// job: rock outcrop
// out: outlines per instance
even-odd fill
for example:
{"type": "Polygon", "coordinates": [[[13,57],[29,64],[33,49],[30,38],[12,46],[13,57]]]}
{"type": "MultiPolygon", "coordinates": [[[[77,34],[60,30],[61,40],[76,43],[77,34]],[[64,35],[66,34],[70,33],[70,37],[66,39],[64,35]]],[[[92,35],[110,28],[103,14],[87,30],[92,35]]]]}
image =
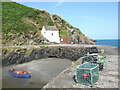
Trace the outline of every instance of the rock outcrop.
{"type": "Polygon", "coordinates": [[[39,60],[43,58],[50,58],[54,57],[57,58],[68,59],[74,61],[75,61],[89,52],[90,49],[89,48],[79,47],[41,47],[37,48],[15,48],[8,50],[10,49],[4,48],[2,51],[2,65],[5,66],[15,64],[19,64],[27,62],[34,60],[38,60],[39,58],[39,60]]]}

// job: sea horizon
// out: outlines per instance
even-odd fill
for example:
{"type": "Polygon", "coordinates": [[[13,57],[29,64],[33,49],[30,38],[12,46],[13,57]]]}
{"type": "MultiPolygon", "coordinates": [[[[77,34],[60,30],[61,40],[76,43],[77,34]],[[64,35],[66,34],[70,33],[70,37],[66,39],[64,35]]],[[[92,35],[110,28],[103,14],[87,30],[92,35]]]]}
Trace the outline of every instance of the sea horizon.
{"type": "Polygon", "coordinates": [[[103,45],[114,46],[120,48],[120,47],[119,43],[120,39],[96,39],[97,42],[96,45],[103,45]]]}
{"type": "Polygon", "coordinates": [[[120,39],[93,39],[96,40],[120,40],[120,39]]]}

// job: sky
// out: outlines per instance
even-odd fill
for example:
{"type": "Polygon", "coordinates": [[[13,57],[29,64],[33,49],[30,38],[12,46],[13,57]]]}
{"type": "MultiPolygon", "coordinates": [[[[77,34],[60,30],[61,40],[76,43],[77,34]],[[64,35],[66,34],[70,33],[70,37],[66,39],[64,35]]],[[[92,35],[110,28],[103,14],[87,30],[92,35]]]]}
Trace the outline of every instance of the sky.
{"type": "Polygon", "coordinates": [[[84,34],[90,38],[95,39],[117,39],[118,37],[118,3],[116,2],[64,2],[60,1],[62,2],[20,2],[19,3],[33,8],[40,9],[40,10],[43,9],[47,11],[51,14],[56,14],[63,18],[65,20],[70,24],[75,27],[80,29],[84,34]]]}

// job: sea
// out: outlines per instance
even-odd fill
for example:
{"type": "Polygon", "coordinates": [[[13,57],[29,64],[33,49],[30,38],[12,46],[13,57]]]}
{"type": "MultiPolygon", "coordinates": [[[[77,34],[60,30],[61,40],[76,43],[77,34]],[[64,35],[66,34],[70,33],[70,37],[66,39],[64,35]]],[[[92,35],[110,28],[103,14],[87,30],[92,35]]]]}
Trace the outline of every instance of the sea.
{"type": "Polygon", "coordinates": [[[95,44],[99,45],[103,45],[114,46],[120,48],[120,38],[119,40],[117,39],[103,39],[101,40],[95,40],[98,42],[95,44]]]}

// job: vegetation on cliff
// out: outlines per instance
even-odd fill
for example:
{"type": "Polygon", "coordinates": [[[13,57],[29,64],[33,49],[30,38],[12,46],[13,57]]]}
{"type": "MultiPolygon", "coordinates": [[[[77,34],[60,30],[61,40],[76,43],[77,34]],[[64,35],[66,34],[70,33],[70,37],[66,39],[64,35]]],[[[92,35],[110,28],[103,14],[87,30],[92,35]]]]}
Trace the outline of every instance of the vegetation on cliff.
{"type": "Polygon", "coordinates": [[[54,25],[58,28],[60,37],[72,37],[74,39],[74,43],[84,43],[88,44],[89,43],[93,43],[93,41],[92,41],[88,38],[78,29],[74,27],[67,22],[63,19],[57,15],[51,15],[47,12],[43,10],[40,10],[32,8],[19,4],[15,2],[2,2],[2,37],[3,39],[2,43],[8,45],[16,45],[33,44],[42,44],[48,42],[48,40],[47,40],[42,36],[41,31],[42,27],[45,26],[54,26],[54,25]]]}
{"type": "Polygon", "coordinates": [[[89,48],[85,47],[87,48],[83,47],[66,47],[68,46],[64,47],[65,46],[61,47],[57,47],[59,46],[54,47],[50,47],[43,46],[39,47],[36,48],[34,47],[29,48],[25,47],[24,48],[14,47],[3,47],[2,50],[2,61],[3,67],[5,64],[5,66],[7,65],[18,64],[33,61],[31,60],[36,60],[44,58],[54,57],[57,58],[68,59],[74,61],[78,60],[81,57],[89,52],[89,48]]]}

